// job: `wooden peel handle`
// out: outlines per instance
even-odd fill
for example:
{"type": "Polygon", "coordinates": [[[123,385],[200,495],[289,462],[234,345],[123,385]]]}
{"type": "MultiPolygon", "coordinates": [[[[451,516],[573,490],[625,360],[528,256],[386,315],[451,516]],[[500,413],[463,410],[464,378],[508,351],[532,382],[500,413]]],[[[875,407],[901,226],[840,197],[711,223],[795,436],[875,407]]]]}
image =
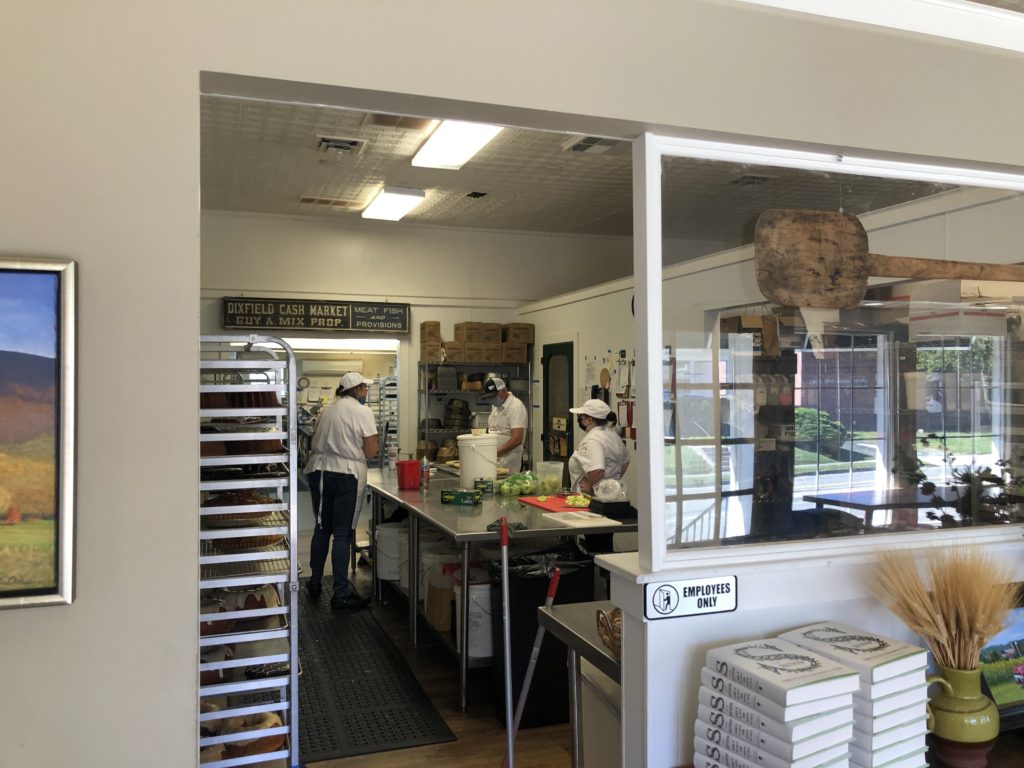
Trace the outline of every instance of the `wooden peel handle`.
{"type": "Polygon", "coordinates": [[[968,279],[1024,282],[1024,265],[1007,265],[940,260],[936,259],[889,256],[868,253],[867,258],[868,274],[872,276],[932,279],[968,279]]]}

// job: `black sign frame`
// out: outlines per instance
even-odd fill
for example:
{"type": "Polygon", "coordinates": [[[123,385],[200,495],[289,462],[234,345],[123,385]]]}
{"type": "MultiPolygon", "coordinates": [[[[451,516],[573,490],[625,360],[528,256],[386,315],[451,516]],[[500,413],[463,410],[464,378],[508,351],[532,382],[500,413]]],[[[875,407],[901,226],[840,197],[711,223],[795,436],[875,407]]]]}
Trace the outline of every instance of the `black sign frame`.
{"type": "Polygon", "coordinates": [[[223,325],[224,329],[250,329],[300,331],[353,331],[371,333],[405,334],[409,332],[410,305],[397,303],[349,302],[251,297],[222,297],[223,325]]]}

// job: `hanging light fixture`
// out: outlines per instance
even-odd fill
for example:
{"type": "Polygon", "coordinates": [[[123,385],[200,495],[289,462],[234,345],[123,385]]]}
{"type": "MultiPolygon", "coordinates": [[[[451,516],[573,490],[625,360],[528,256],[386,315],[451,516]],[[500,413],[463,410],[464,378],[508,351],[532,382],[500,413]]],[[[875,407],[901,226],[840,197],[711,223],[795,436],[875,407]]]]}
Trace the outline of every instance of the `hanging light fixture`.
{"type": "Polygon", "coordinates": [[[426,193],[421,189],[384,186],[362,212],[362,218],[395,221],[399,220],[424,201],[426,193]]]}
{"type": "Polygon", "coordinates": [[[444,120],[434,131],[413,158],[411,162],[412,166],[458,170],[504,129],[500,126],[451,120],[444,120]]]}

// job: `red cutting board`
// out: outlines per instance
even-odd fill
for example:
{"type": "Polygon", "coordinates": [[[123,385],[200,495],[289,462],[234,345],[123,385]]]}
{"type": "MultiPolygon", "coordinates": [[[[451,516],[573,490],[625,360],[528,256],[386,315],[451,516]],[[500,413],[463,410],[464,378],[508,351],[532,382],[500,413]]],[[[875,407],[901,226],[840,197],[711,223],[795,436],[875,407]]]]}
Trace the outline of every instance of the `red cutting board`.
{"type": "Polygon", "coordinates": [[[548,512],[558,512],[579,511],[586,508],[568,506],[566,502],[566,497],[562,496],[551,495],[546,497],[546,501],[540,501],[537,496],[519,496],[518,500],[523,503],[531,505],[542,509],[548,512]]]}

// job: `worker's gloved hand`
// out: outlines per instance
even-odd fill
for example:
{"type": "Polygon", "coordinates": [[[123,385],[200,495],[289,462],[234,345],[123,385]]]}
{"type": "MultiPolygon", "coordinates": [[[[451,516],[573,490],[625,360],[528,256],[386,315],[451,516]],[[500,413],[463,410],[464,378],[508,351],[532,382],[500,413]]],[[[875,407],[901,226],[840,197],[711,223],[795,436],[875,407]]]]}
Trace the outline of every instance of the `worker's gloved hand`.
{"type": "MultiPolygon", "coordinates": [[[[508,531],[512,532],[526,528],[526,524],[516,521],[518,522],[507,522],[508,531]]],[[[487,530],[489,531],[496,532],[500,530],[500,520],[496,520],[487,525],[487,530]]]]}

